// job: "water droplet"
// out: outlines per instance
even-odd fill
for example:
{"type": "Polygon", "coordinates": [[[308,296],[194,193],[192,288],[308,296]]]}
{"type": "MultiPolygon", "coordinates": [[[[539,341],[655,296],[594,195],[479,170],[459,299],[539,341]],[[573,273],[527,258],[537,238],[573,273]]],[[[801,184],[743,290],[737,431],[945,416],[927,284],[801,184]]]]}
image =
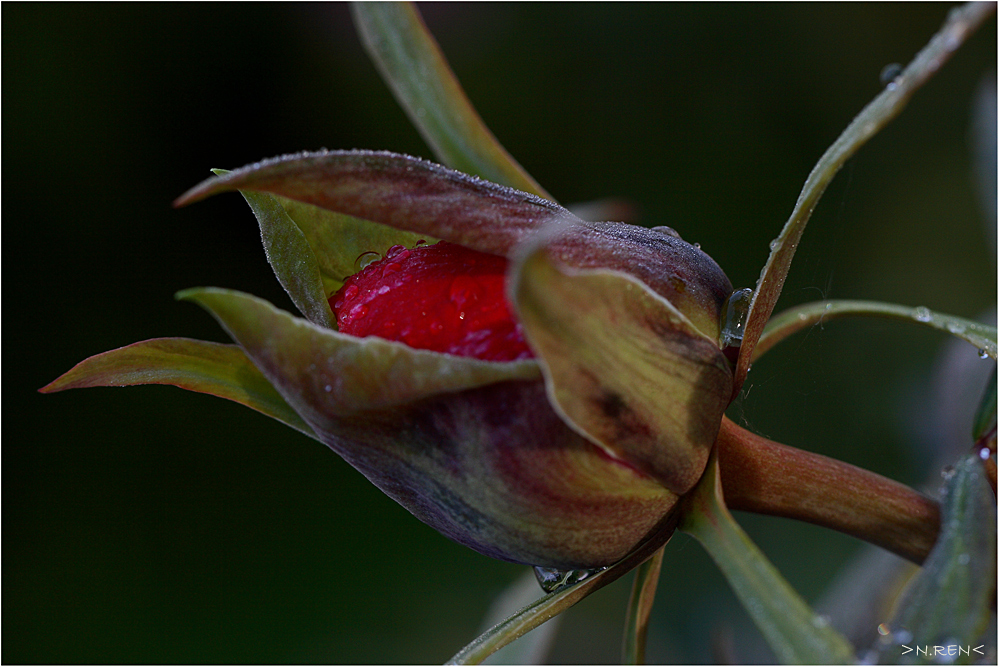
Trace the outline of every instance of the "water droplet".
{"type": "Polygon", "coordinates": [[[398,244],[390,247],[386,252],[385,257],[388,258],[395,258],[407,249],[403,246],[398,244]]]}
{"type": "Polygon", "coordinates": [[[391,290],[390,286],[387,285],[383,285],[378,288],[377,292],[379,295],[383,295],[387,293],[391,290]]]}
{"type": "Polygon", "coordinates": [[[550,568],[535,566],[534,571],[539,584],[546,593],[552,593],[563,588],[574,585],[605,569],[604,567],[592,569],[562,570],[555,568],[550,568]]]}
{"type": "Polygon", "coordinates": [[[414,246],[414,248],[418,248],[427,245],[427,241],[423,239],[419,239],[414,246]]]}
{"type": "Polygon", "coordinates": [[[989,357],[989,356],[988,352],[984,349],[979,348],[978,353],[979,358],[985,359],[989,357]]]}
{"type": "Polygon", "coordinates": [[[921,306],[916,308],[915,308],[913,313],[916,320],[920,322],[928,322],[932,319],[932,315],[928,308],[921,306]]]}
{"type": "Polygon", "coordinates": [[[372,251],[368,251],[363,253],[356,258],[353,266],[356,273],[361,271],[370,265],[382,259],[382,257],[379,253],[372,251]]]}
{"type": "Polygon", "coordinates": [[[824,615],[817,615],[812,617],[812,624],[817,628],[824,628],[828,626],[830,621],[829,617],[824,615]]]}
{"type": "Polygon", "coordinates": [[[955,475],[955,470],[952,464],[944,467],[941,471],[941,475],[942,479],[946,481],[951,479],[955,475]]]}
{"type": "Polygon", "coordinates": [[[946,324],[946,328],[949,332],[953,334],[960,335],[965,332],[965,326],[962,325],[956,322],[951,321],[946,324]]]}
{"type": "Polygon", "coordinates": [[[772,251],[776,249],[778,247],[779,241],[778,239],[773,239],[769,244],[769,249],[772,251]]]}
{"type": "Polygon", "coordinates": [[[883,67],[879,75],[880,82],[882,86],[888,86],[894,82],[903,72],[903,66],[898,63],[890,63],[883,67]]]}
{"type": "Polygon", "coordinates": [[[979,451],[979,457],[983,460],[987,460],[991,458],[991,450],[987,447],[982,447],[979,451]]]}
{"type": "Polygon", "coordinates": [[[693,243],[693,247],[696,249],[700,250],[701,248],[701,244],[699,243],[693,243]]]}
{"type": "Polygon", "coordinates": [[[735,347],[741,346],[747,316],[751,299],[753,295],[753,290],[749,288],[734,291],[729,297],[725,305],[720,342],[722,348],[735,347]]]}

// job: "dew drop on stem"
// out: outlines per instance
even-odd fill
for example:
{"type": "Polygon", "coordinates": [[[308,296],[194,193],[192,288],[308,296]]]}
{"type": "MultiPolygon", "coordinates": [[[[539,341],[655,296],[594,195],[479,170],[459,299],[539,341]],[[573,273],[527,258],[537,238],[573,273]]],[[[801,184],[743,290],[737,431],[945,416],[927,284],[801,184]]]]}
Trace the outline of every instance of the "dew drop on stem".
{"type": "Polygon", "coordinates": [[[727,300],[724,309],[720,343],[722,348],[737,348],[741,346],[750,303],[754,292],[751,288],[743,288],[732,293],[727,300]]]}
{"type": "Polygon", "coordinates": [[[546,594],[550,594],[566,587],[574,585],[605,569],[605,567],[590,569],[564,570],[535,566],[534,571],[539,584],[546,594]]]}

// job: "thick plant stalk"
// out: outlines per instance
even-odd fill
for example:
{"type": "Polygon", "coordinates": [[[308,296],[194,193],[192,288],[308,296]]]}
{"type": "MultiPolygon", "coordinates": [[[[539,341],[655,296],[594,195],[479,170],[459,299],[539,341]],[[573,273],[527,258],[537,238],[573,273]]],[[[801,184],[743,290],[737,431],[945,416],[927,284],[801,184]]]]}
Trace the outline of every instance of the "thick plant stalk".
{"type": "Polygon", "coordinates": [[[724,418],[717,443],[720,470],[727,504],[730,509],[797,519],[839,531],[882,547],[917,564],[923,562],[936,541],[940,527],[940,510],[935,501],[904,485],[855,466],[774,442],[745,430],[724,418]]]}

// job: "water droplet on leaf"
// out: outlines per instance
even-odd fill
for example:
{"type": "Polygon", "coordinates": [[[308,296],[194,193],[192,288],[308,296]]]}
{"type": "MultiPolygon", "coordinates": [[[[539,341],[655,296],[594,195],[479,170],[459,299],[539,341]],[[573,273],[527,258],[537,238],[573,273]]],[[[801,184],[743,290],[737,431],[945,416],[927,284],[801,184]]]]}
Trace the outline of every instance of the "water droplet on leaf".
{"type": "Polygon", "coordinates": [[[928,308],[922,306],[915,308],[914,313],[913,313],[916,320],[920,322],[928,322],[932,319],[932,315],[928,308]]]}

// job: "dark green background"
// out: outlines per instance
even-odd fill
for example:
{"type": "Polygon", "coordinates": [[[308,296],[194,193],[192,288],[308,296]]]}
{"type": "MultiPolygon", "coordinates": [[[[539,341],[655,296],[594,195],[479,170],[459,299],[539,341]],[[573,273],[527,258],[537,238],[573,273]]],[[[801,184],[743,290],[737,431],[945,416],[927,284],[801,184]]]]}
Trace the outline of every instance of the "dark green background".
{"type": "MultiPolygon", "coordinates": [[[[6,269],[3,386],[8,389],[3,444],[3,662],[235,662],[430,663],[444,661],[474,636],[487,605],[524,568],[494,561],[451,543],[414,519],[328,450],[264,417],[224,401],[165,387],[90,390],[43,396],[35,390],[89,355],[150,337],[179,336],[225,341],[225,335],[201,309],[172,299],[178,289],[207,284],[240,289],[292,308],[266,264],[252,216],[236,194],[173,211],[170,201],[217,167],[233,168],[272,155],[319,147],[388,149],[432,158],[363,54],[344,5],[3,4],[3,214],[6,269]]],[[[813,163],[878,89],[883,65],[908,61],[945,19],[946,5],[841,5],[458,4],[425,6],[425,17],[485,121],[528,170],[563,203],[620,195],[640,206],[645,224],[668,224],[716,258],[737,287],[751,286],[813,163]]],[[[905,113],[845,167],[814,214],[778,308],[824,297],[884,299],[974,317],[996,304],[995,219],[984,213],[971,178],[970,103],[983,76],[995,83],[995,18],[914,99],[905,113]]],[[[791,340],[755,366],[734,415],[759,433],[918,484],[932,477],[937,412],[958,384],[936,385],[944,336],[893,322],[854,321],[816,328],[791,340]]],[[[668,548],[651,634],[651,661],[709,662],[711,633],[731,625],[743,660],[753,659],[744,615],[702,549],[681,535],[668,548]]],[[[740,516],[760,544],[804,596],[817,596],[859,543],[822,530],[778,520],[740,516]]],[[[617,660],[627,584],[620,581],[569,612],[552,660],[603,663],[617,660]]]]}

